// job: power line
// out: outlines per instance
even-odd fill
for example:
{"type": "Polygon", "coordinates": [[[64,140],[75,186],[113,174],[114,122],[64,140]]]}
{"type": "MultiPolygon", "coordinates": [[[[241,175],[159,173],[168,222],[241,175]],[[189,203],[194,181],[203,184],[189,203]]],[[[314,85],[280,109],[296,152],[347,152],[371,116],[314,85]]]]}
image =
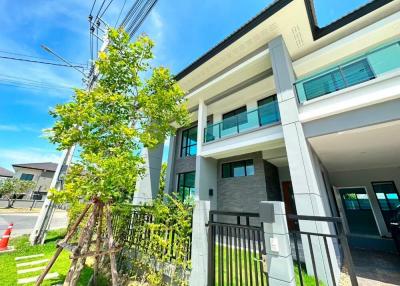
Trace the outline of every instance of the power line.
{"type": "Polygon", "coordinates": [[[118,22],[121,16],[126,4],[127,0],[124,0],[123,6],[122,7],[120,11],[117,19],[115,23],[114,27],[117,27],[118,22]]]}
{"type": "Polygon", "coordinates": [[[154,6],[156,4],[157,0],[149,0],[151,1],[147,1],[143,7],[142,7],[134,21],[132,21],[127,29],[128,32],[130,36],[133,36],[137,31],[140,27],[143,22],[154,6]]]}
{"type": "Polygon", "coordinates": [[[65,85],[57,84],[35,80],[30,79],[21,77],[13,76],[8,75],[0,74],[0,80],[7,81],[13,81],[19,83],[23,83],[34,84],[50,86],[63,88],[67,88],[69,89],[73,88],[73,87],[65,85]]]}
{"type": "Polygon", "coordinates": [[[32,60],[20,58],[4,56],[0,56],[1,59],[5,59],[10,60],[27,62],[34,63],[50,65],[56,66],[69,67],[81,68],[84,69],[84,67],[79,65],[69,65],[58,63],[41,61],[37,60],[32,60]]]}
{"type": "MultiPolygon", "coordinates": [[[[2,53],[10,55],[25,57],[36,59],[45,60],[45,61],[56,62],[57,64],[57,61],[52,60],[48,58],[41,57],[29,55],[21,53],[17,53],[4,50],[0,50],[0,53],[2,53]]],[[[85,66],[86,64],[79,63],[75,62],[73,62],[74,64],[82,66],[85,66]]]]}
{"type": "Polygon", "coordinates": [[[104,10],[99,17],[100,18],[102,18],[105,13],[109,7],[110,5],[113,1],[114,0],[110,0],[110,1],[104,10]]]}
{"type": "Polygon", "coordinates": [[[93,14],[92,13],[97,0],[94,0],[93,4],[90,11],[89,15],[93,14]]]}

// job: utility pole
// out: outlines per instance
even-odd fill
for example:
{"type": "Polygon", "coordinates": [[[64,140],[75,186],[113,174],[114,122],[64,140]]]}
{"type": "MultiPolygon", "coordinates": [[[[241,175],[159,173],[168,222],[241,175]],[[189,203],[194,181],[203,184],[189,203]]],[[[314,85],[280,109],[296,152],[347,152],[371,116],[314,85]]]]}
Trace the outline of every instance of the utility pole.
{"type": "MultiPolygon", "coordinates": [[[[51,221],[55,211],[56,207],[55,203],[46,197],[38,218],[36,222],[33,230],[30,235],[29,242],[30,240],[31,245],[42,244],[44,243],[47,231],[49,229],[51,221]]],[[[68,150],[64,151],[56,170],[50,186],[50,189],[62,190],[67,171],[72,162],[73,155],[76,148],[76,146],[71,146],[68,150]]],[[[87,81],[87,90],[90,91],[95,84],[98,75],[98,71],[95,68],[93,63],[87,81]]],[[[105,51],[108,45],[108,37],[106,32],[103,39],[103,44],[100,51],[105,51]]],[[[48,48],[44,46],[42,47],[49,52],[65,61],[64,59],[60,57],[48,48]]]]}

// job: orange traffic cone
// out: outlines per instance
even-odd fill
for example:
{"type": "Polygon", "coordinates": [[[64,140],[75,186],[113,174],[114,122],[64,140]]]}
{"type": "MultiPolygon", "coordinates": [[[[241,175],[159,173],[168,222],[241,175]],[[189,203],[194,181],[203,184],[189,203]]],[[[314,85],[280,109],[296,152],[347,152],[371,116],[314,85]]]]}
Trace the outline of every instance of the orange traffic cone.
{"type": "Polygon", "coordinates": [[[4,233],[0,242],[0,251],[4,251],[9,249],[8,246],[8,244],[11,232],[13,225],[13,223],[10,223],[8,227],[4,233]]]}

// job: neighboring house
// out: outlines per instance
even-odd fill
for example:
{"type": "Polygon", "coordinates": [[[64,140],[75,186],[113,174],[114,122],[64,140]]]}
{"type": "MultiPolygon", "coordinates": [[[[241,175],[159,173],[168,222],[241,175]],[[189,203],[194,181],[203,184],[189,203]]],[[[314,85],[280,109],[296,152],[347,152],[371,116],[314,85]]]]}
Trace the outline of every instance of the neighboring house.
{"type": "Polygon", "coordinates": [[[57,163],[47,162],[37,163],[15,164],[12,165],[15,171],[14,177],[18,178],[22,180],[32,181],[36,183],[36,187],[24,196],[27,199],[42,199],[46,196],[55,172],[57,167],[57,163]]]}
{"type": "MultiPolygon", "coordinates": [[[[394,210],[399,204],[400,174],[400,1],[373,1],[325,27],[317,27],[311,0],[282,0],[277,1],[179,73],[176,78],[185,91],[192,120],[191,126],[179,129],[170,141],[166,189],[170,192],[177,192],[183,198],[194,195],[201,201],[209,201],[213,210],[244,212],[257,212],[260,200],[282,200],[286,204],[286,212],[312,216],[342,216],[351,245],[378,250],[395,251],[388,225],[394,210]]],[[[332,228],[320,230],[317,223],[301,224],[299,230],[319,233],[323,231],[334,232],[332,228]]]]}
{"type": "Polygon", "coordinates": [[[15,175],[14,174],[13,172],[1,167],[0,168],[0,183],[3,180],[10,178],[11,178],[15,175]]]}

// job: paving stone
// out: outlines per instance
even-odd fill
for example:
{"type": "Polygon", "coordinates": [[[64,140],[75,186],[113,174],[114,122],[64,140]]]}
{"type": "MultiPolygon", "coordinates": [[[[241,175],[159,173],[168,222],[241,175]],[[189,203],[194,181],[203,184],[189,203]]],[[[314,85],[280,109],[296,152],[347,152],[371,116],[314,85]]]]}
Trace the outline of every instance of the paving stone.
{"type": "Polygon", "coordinates": [[[45,255],[43,254],[35,254],[37,255],[32,255],[26,256],[16,257],[15,259],[16,261],[28,259],[33,258],[42,257],[45,255]]]}
{"type": "MultiPolygon", "coordinates": [[[[35,277],[30,277],[26,278],[18,279],[17,284],[23,284],[32,283],[36,281],[39,277],[40,276],[33,276],[35,277]]],[[[60,275],[56,272],[52,273],[50,273],[45,276],[44,280],[57,278],[60,275]]]]}
{"type": "Polygon", "coordinates": [[[39,260],[28,262],[27,262],[16,264],[16,267],[19,267],[28,266],[42,264],[49,261],[49,259],[41,259],[43,260],[39,260]]]}
{"type": "Polygon", "coordinates": [[[17,270],[17,274],[21,274],[33,272],[45,269],[45,266],[41,266],[39,267],[30,268],[19,270],[17,270]]]}

